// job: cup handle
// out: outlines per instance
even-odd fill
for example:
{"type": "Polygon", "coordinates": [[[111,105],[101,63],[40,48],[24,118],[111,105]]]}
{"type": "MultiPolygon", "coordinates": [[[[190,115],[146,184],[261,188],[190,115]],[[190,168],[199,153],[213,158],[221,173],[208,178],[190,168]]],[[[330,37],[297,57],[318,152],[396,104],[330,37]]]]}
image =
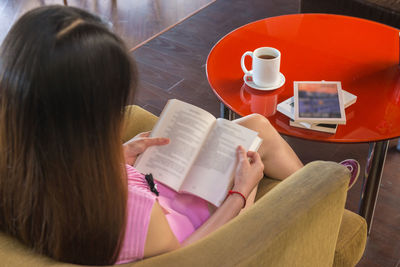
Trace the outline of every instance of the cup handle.
{"type": "Polygon", "coordinates": [[[252,57],[253,59],[253,52],[248,51],[244,53],[241,58],[241,65],[242,69],[245,74],[250,75],[251,73],[252,72],[248,71],[245,65],[245,57],[248,56],[252,57]]]}

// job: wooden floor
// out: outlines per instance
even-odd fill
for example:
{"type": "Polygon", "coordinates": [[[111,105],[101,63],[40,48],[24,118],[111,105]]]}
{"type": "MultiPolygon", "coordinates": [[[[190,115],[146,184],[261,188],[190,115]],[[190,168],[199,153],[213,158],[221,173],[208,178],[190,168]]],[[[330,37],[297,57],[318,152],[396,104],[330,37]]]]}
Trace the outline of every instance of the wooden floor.
{"type": "MultiPolygon", "coordinates": [[[[168,29],[189,16],[200,10],[216,0],[138,0],[134,1],[130,0],[69,0],[65,2],[70,6],[79,7],[99,15],[113,24],[115,30],[125,41],[129,48],[133,49],[168,29]]],[[[33,8],[45,5],[57,4],[64,5],[64,0],[0,0],[0,41],[3,39],[5,34],[13,23],[20,15],[33,8]]]]}
{"type": "MultiPolygon", "coordinates": [[[[205,64],[208,53],[217,41],[232,30],[249,22],[268,17],[279,15],[299,12],[299,0],[217,0],[217,1],[160,35],[135,50],[132,54],[136,60],[140,75],[140,82],[135,98],[132,102],[140,105],[158,115],[169,98],[177,98],[197,105],[209,111],[215,115],[219,116],[219,102],[209,87],[205,72],[205,64]]],[[[364,256],[358,266],[379,266],[396,267],[400,266],[400,153],[395,150],[396,139],[390,145],[384,171],[373,225],[364,256]]],[[[149,29],[160,27],[153,24],[166,25],[163,21],[166,17],[160,16],[159,20],[148,19],[148,11],[154,10],[152,4],[157,0],[117,1],[108,0],[100,1],[90,0],[68,1],[73,4],[80,4],[86,8],[112,18],[116,31],[121,34],[131,48],[136,47],[135,39],[149,29]],[[135,14],[135,20],[144,22],[136,28],[127,14],[135,14]],[[116,1],[121,7],[116,15],[112,11],[116,1]],[[144,9],[132,11],[133,8],[144,9]]],[[[368,144],[352,144],[348,145],[332,144],[326,144],[294,139],[287,136],[288,141],[304,163],[319,159],[325,160],[340,161],[347,158],[354,158],[360,161],[361,167],[365,168],[368,144]]],[[[0,41],[12,22],[23,11],[43,3],[53,3],[57,0],[48,1],[30,0],[0,0],[0,41]],[[4,11],[5,7],[12,5],[14,11],[4,11]]],[[[211,1],[185,0],[163,0],[159,10],[160,14],[169,9],[172,2],[187,5],[187,15],[211,1]]],[[[349,192],[346,207],[353,211],[357,210],[361,188],[362,178],[355,185],[349,192]]]]}

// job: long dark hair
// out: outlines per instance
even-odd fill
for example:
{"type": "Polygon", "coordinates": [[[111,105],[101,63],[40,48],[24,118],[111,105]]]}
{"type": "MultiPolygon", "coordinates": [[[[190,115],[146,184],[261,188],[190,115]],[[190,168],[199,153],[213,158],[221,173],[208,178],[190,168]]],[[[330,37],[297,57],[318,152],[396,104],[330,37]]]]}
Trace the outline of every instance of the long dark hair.
{"type": "Polygon", "coordinates": [[[127,191],[122,149],[121,134],[124,107],[136,81],[135,68],[122,41],[109,30],[106,24],[97,17],[77,8],[58,6],[48,6],[35,9],[22,16],[14,25],[0,47],[0,230],[9,233],[38,252],[66,262],[98,265],[111,264],[116,261],[124,234],[127,191]]]}

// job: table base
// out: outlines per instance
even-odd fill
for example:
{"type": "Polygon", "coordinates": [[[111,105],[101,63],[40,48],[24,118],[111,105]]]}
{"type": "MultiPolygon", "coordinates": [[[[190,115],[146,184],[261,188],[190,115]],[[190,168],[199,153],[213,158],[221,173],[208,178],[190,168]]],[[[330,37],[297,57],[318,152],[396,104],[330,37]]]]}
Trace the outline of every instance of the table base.
{"type": "Polygon", "coordinates": [[[368,236],[370,232],[374,214],[377,199],[381,182],[383,170],[389,144],[389,140],[384,140],[386,141],[381,141],[370,143],[369,151],[367,161],[361,194],[359,209],[358,214],[364,217],[367,223],[367,230],[368,236]]]}
{"type": "Polygon", "coordinates": [[[236,119],[236,113],[232,111],[232,110],[227,107],[221,102],[220,105],[220,117],[223,118],[227,119],[228,120],[232,120],[236,119]]]}

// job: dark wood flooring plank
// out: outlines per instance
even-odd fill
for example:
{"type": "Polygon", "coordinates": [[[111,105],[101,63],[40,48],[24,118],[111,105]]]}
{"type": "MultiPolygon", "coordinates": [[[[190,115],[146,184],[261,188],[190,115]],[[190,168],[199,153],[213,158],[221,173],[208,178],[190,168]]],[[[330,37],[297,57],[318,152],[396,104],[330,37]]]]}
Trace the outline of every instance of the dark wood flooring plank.
{"type": "Polygon", "coordinates": [[[204,70],[192,65],[185,65],[185,61],[187,61],[187,58],[173,57],[148,47],[141,47],[141,53],[137,53],[134,55],[135,59],[139,64],[143,63],[163,71],[167,70],[169,74],[171,74],[180,77],[184,77],[187,79],[195,81],[201,80],[204,78],[205,74],[204,70]]]}
{"type": "MultiPolygon", "coordinates": [[[[97,14],[112,22],[115,30],[125,41],[129,48],[136,47],[191,15],[216,0],[145,0],[136,1],[126,0],[69,0],[68,5],[82,8],[89,11],[97,14]]],[[[0,42],[1,42],[11,26],[19,16],[29,10],[39,6],[57,4],[63,5],[63,0],[0,0],[0,42]]]]}
{"type": "Polygon", "coordinates": [[[136,47],[149,39],[179,22],[205,6],[213,2],[215,0],[191,0],[187,1],[175,0],[143,0],[137,1],[125,0],[91,1],[77,0],[73,1],[69,0],[69,5],[82,7],[88,10],[102,15],[113,23],[118,34],[122,36],[129,47],[132,48],[136,47]]]}
{"type": "Polygon", "coordinates": [[[184,79],[180,77],[169,73],[168,70],[164,69],[160,66],[149,65],[145,63],[138,62],[137,66],[138,68],[139,76],[141,80],[148,83],[158,87],[165,91],[166,91],[177,83],[184,79]]]}
{"type": "Polygon", "coordinates": [[[146,88],[146,90],[141,90],[136,92],[135,96],[134,103],[141,106],[145,109],[153,113],[158,115],[160,114],[168,99],[174,98],[174,95],[160,88],[145,81],[141,81],[139,85],[140,88],[146,88]]]}
{"type": "Polygon", "coordinates": [[[205,89],[209,86],[207,81],[206,83],[202,82],[186,80],[183,80],[182,82],[176,85],[172,88],[169,91],[177,98],[205,109],[217,117],[219,116],[219,103],[217,98],[213,92],[212,94],[211,88],[205,89]],[[198,100],[201,99],[201,101],[198,100]]]}
{"type": "MultiPolygon", "coordinates": [[[[182,44],[176,41],[167,39],[162,36],[160,36],[148,43],[142,47],[148,47],[159,52],[167,55],[170,54],[174,55],[177,59],[179,58],[186,61],[186,63],[189,57],[193,66],[201,66],[205,64],[207,55],[209,51],[203,48],[197,49],[193,48],[193,47],[182,44]]],[[[146,55],[141,51],[137,53],[146,55]]],[[[137,55],[135,52],[134,54],[135,58],[137,55]]]]}

